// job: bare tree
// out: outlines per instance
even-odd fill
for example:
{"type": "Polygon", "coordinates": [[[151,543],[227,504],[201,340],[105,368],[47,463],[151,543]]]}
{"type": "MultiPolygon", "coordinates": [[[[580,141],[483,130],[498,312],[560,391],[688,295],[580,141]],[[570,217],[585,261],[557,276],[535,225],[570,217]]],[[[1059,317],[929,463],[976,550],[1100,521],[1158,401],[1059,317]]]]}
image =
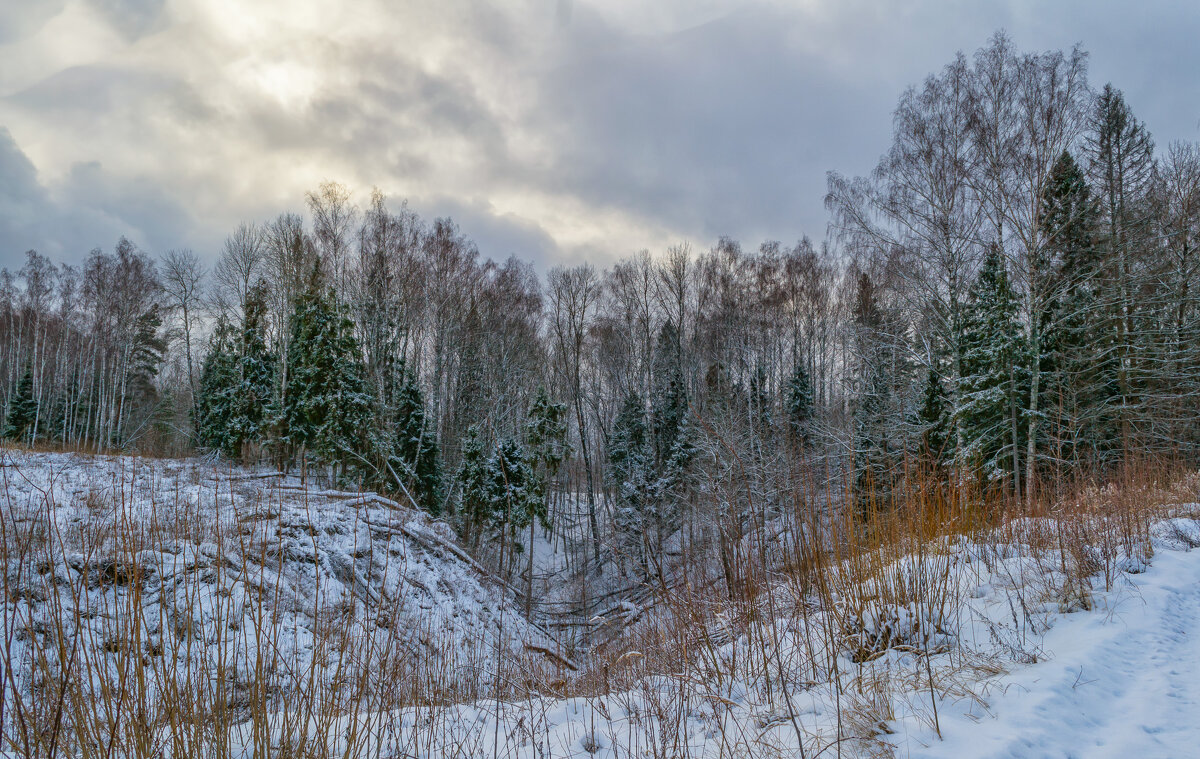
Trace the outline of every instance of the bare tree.
{"type": "Polygon", "coordinates": [[[575,413],[581,454],[586,477],[589,525],[592,533],[593,553],[597,574],[602,573],[599,531],[596,508],[594,479],[588,432],[584,411],[583,371],[585,348],[590,322],[600,291],[600,286],[593,268],[586,264],[571,268],[557,267],[548,274],[548,301],[551,328],[558,360],[557,369],[562,373],[570,390],[575,413]]]}
{"type": "Polygon", "coordinates": [[[220,258],[213,271],[214,288],[211,294],[213,308],[219,314],[235,318],[240,323],[243,317],[247,296],[259,278],[265,275],[266,248],[263,230],[255,224],[242,223],[225,240],[220,258]]]}
{"type": "Polygon", "coordinates": [[[180,315],[184,342],[189,392],[193,399],[193,407],[197,389],[194,371],[192,339],[193,329],[200,316],[198,306],[201,293],[201,287],[205,274],[197,256],[189,249],[172,249],[163,256],[163,283],[167,306],[180,315]]]}
{"type": "Polygon", "coordinates": [[[306,200],[312,217],[313,235],[319,253],[325,258],[327,275],[341,292],[346,292],[351,247],[359,214],[357,209],[351,202],[351,193],[343,184],[328,181],[321,184],[317,191],[307,193],[306,200]]]}

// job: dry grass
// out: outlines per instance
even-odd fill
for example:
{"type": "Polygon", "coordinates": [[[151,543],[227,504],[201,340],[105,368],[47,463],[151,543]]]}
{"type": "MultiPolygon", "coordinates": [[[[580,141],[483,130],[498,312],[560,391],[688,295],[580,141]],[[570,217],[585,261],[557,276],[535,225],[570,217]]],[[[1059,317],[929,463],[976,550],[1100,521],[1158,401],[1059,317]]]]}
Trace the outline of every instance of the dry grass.
{"type": "Polygon", "coordinates": [[[804,482],[778,483],[792,501],[764,508],[729,546],[740,571],[736,583],[698,571],[656,591],[654,607],[621,637],[592,652],[585,668],[569,677],[495,646],[460,647],[365,590],[347,597],[298,596],[274,569],[289,548],[253,514],[278,513],[278,492],[253,505],[250,518],[229,518],[230,496],[216,489],[205,503],[177,497],[153,506],[151,518],[134,518],[133,492],[99,484],[80,498],[91,519],[55,520],[51,495],[19,503],[5,493],[0,522],[5,617],[0,750],[27,757],[179,757],[556,756],[618,744],[633,756],[793,756],[883,756],[898,709],[938,732],[940,702],[982,698],[980,685],[1015,663],[1037,661],[1047,603],[1064,612],[1089,608],[1092,591],[1111,588],[1151,559],[1150,524],[1195,498],[1199,481],[1174,466],[1130,466],[1109,484],[1084,483],[1052,502],[1026,506],[998,496],[925,483],[914,477],[884,498],[863,499],[804,482]],[[992,623],[987,656],[957,638],[966,621],[972,577],[995,576],[1012,618],[992,623]],[[588,732],[571,748],[555,743],[552,711],[574,703],[588,715],[588,732]],[[804,703],[827,704],[836,716],[814,722],[804,703]],[[170,576],[170,603],[146,603],[145,593],[166,593],[161,578],[170,576]],[[465,718],[453,704],[475,704],[489,719],[465,718]],[[198,626],[191,611],[203,605],[208,623],[198,626]]]}

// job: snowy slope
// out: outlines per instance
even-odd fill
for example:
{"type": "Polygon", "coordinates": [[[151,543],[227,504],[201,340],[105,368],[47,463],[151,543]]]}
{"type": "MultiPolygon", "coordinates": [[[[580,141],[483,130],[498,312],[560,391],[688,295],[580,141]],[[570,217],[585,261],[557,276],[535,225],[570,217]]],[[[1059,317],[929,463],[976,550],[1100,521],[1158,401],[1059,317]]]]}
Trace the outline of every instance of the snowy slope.
{"type": "MultiPolygon", "coordinates": [[[[637,668],[642,653],[631,647],[621,661],[636,663],[612,687],[565,700],[552,677],[565,677],[553,638],[523,619],[512,595],[458,548],[447,525],[374,495],[312,490],[291,479],[195,462],[0,452],[0,510],[9,547],[4,572],[11,662],[22,663],[66,640],[82,640],[83,693],[95,682],[125,682],[129,660],[154,672],[145,695],[153,704],[173,697],[162,689],[234,673],[208,700],[240,708],[222,727],[231,756],[258,756],[262,741],[309,740],[314,753],[418,757],[728,757],[824,756],[975,757],[1173,757],[1200,756],[1200,520],[1200,506],[1177,507],[1130,543],[1114,539],[1079,549],[1096,573],[1075,591],[1063,569],[1077,558],[1059,554],[1052,519],[1021,519],[989,534],[938,538],[916,555],[892,556],[870,582],[841,590],[867,600],[857,621],[816,604],[806,588],[779,577],[774,599],[743,623],[722,612],[677,632],[700,654],[654,670],[637,668]],[[297,685],[329,692],[307,697],[323,709],[319,727],[286,714],[297,685]],[[882,591],[888,577],[915,590],[944,583],[944,607],[918,593],[899,603],[882,591]],[[243,705],[265,681],[267,706],[254,723],[243,705]],[[348,713],[337,695],[360,680],[367,696],[348,713]],[[523,679],[518,688],[492,690],[489,683],[523,679]],[[21,552],[22,536],[34,536],[32,551],[21,552]]],[[[650,607],[637,624],[651,624],[663,610],[650,607]]],[[[28,683],[56,672],[45,665],[28,683]]]]}
{"type": "Polygon", "coordinates": [[[386,658],[414,679],[429,671],[445,673],[438,687],[449,688],[454,677],[475,678],[466,662],[499,655],[506,660],[543,659],[558,663],[555,640],[523,618],[511,593],[458,548],[448,525],[376,495],[316,490],[268,474],[187,461],[0,451],[0,501],[10,545],[5,569],[8,619],[14,622],[15,660],[81,633],[84,647],[118,650],[134,644],[147,650],[147,666],[159,672],[173,660],[179,672],[208,673],[227,662],[237,669],[234,681],[247,684],[267,671],[286,692],[289,673],[345,678],[355,670],[368,674],[386,658]],[[21,534],[34,535],[31,548],[23,553],[19,545],[21,534]],[[127,629],[134,618],[141,632],[127,629]]]}
{"type": "Polygon", "coordinates": [[[897,741],[899,756],[960,758],[1101,757],[1200,757],[1200,579],[1200,551],[1190,551],[1162,535],[1153,564],[1145,573],[1125,576],[1126,582],[1107,594],[1097,594],[1097,608],[1089,613],[1063,616],[1045,636],[1041,647],[1050,660],[1019,669],[989,685],[986,710],[972,702],[941,723],[944,742],[897,741]]]}
{"type": "MultiPolygon", "coordinates": [[[[1200,755],[1200,631],[1200,550],[1200,521],[1187,517],[1156,525],[1151,561],[1116,560],[1121,567],[1109,591],[1096,576],[1087,611],[1065,601],[1053,572],[1038,566],[1019,541],[1009,544],[958,542],[947,554],[967,599],[961,614],[939,621],[938,644],[927,661],[910,639],[881,651],[879,657],[855,665],[843,651],[837,673],[825,669],[826,681],[807,677],[812,662],[805,661],[803,625],[793,617],[778,618],[765,625],[775,632],[752,631],[718,647],[708,669],[644,678],[635,687],[592,698],[463,704],[431,714],[417,709],[388,715],[380,744],[400,756],[606,757],[643,756],[798,756],[801,740],[809,756],[988,757],[1180,757],[1200,755]],[[775,639],[769,664],[778,660],[791,681],[790,692],[764,693],[752,640],[775,639]],[[435,718],[439,738],[427,743],[418,723],[435,718]],[[938,686],[933,704],[924,678],[931,672],[938,686]],[[867,682],[886,684],[874,697],[867,682]]],[[[906,616],[902,613],[887,623],[903,631],[906,616]]],[[[821,612],[813,612],[811,621],[821,626],[821,612]]]]}

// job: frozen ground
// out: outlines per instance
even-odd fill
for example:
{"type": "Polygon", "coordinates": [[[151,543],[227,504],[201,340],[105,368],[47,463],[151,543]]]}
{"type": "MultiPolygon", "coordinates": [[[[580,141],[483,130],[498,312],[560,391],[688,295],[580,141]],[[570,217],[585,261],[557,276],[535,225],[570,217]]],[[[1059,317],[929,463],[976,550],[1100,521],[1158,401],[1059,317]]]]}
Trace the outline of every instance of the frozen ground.
{"type": "MultiPolygon", "coordinates": [[[[1017,669],[987,686],[987,708],[973,703],[942,723],[943,740],[926,746],[915,740],[898,740],[899,754],[917,757],[1062,757],[1186,757],[1200,754],[1200,554],[1162,530],[1152,566],[1143,574],[1129,575],[1113,592],[1097,595],[1097,609],[1060,618],[1040,644],[1049,660],[1017,669]]],[[[1185,520],[1179,528],[1195,535],[1195,524],[1185,520]]]]}
{"type": "Polygon", "coordinates": [[[303,487],[297,479],[195,461],[0,451],[0,509],[4,510],[6,616],[12,662],[28,661],[29,651],[51,650],[63,639],[109,649],[143,648],[160,678],[170,666],[194,675],[216,667],[233,668],[235,688],[243,688],[266,671],[284,693],[289,672],[322,673],[344,679],[350,670],[376,675],[381,660],[405,664],[407,674],[443,671],[441,687],[480,658],[556,658],[556,642],[523,617],[512,592],[472,560],[457,544],[448,525],[381,497],[303,487]],[[271,642],[264,664],[264,639],[271,642]]]}
{"type": "MultiPolygon", "coordinates": [[[[165,756],[190,756],[222,735],[226,742],[214,756],[254,756],[287,741],[307,743],[303,756],[448,757],[774,757],[803,756],[994,757],[1172,757],[1200,755],[1200,535],[1200,507],[1178,507],[1140,538],[1085,547],[1072,558],[1058,553],[1050,520],[1023,520],[976,539],[946,538],[880,564],[865,583],[838,586],[836,610],[815,605],[809,587],[778,577],[772,600],[742,623],[722,611],[669,630],[691,654],[675,664],[642,664],[635,636],[613,668],[613,685],[588,696],[561,699],[565,666],[554,638],[523,619],[512,589],[498,582],[464,553],[445,524],[377,496],[305,488],[295,479],[195,462],[0,451],[0,507],[3,511],[5,618],[5,695],[58,678],[64,642],[83,641],[70,655],[77,709],[113,698],[97,691],[151,673],[136,705],[150,723],[177,699],[206,700],[208,710],[233,706],[224,722],[165,756]],[[1081,555],[1095,571],[1087,589],[1073,588],[1062,570],[1081,555]],[[298,697],[321,713],[319,724],[286,712],[298,697]],[[516,676],[519,687],[490,688],[516,676]]],[[[534,545],[538,570],[553,575],[559,567],[549,544],[534,545]]],[[[646,608],[630,634],[662,622],[657,608],[646,608]]]]}

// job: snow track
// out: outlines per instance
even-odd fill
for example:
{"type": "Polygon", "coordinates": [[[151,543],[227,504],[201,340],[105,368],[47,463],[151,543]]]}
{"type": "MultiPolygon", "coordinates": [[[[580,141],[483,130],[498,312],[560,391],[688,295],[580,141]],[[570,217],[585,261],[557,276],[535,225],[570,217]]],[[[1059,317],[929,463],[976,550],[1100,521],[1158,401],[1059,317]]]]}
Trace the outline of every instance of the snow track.
{"type": "Polygon", "coordinates": [[[1200,756],[1200,578],[1200,551],[1158,550],[1151,567],[1145,574],[1125,575],[1112,593],[1096,595],[1100,606],[1095,611],[1065,616],[1046,636],[1043,647],[1050,659],[997,680],[989,696],[991,716],[977,707],[960,717],[942,721],[943,741],[926,747],[911,739],[899,745],[898,755],[916,757],[1045,758],[1138,757],[1142,759],[1200,756]]]}

